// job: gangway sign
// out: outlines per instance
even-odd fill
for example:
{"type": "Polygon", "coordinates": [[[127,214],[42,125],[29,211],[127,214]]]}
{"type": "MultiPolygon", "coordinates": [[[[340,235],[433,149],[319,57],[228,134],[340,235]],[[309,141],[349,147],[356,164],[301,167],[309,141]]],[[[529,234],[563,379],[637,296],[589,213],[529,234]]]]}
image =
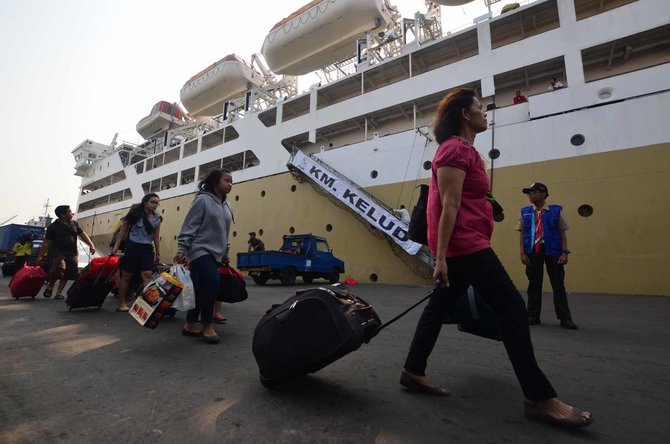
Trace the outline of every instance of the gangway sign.
{"type": "Polygon", "coordinates": [[[421,249],[422,245],[410,240],[408,236],[408,225],[383,206],[369,193],[315,157],[296,149],[290,158],[287,166],[292,167],[302,172],[320,187],[359,215],[377,229],[383,232],[408,253],[415,256],[421,249]]]}

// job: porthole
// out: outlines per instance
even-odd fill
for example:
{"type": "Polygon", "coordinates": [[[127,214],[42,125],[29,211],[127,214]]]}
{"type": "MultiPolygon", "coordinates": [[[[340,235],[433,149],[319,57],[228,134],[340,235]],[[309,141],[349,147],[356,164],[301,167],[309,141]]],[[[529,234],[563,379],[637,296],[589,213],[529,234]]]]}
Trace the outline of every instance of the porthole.
{"type": "Polygon", "coordinates": [[[378,177],[378,171],[376,170],[372,170],[370,174],[371,178],[375,179],[376,178],[378,177]]]}
{"type": "Polygon", "coordinates": [[[262,198],[263,197],[267,194],[266,193],[265,190],[262,190],[260,194],[262,198]]]}
{"type": "Polygon", "coordinates": [[[495,222],[502,222],[504,219],[505,218],[504,213],[494,213],[493,218],[495,222]]]}
{"type": "Polygon", "coordinates": [[[571,137],[570,141],[573,146],[578,146],[582,145],[585,141],[585,137],[581,134],[576,134],[571,137]]]}
{"type": "Polygon", "coordinates": [[[578,207],[578,214],[583,217],[590,217],[593,213],[593,207],[587,204],[584,204],[578,207]]]}
{"type": "Polygon", "coordinates": [[[239,201],[240,198],[238,194],[237,196],[236,194],[235,199],[236,202],[239,201]]]}
{"type": "Polygon", "coordinates": [[[159,236],[159,241],[162,241],[162,236],[159,236]]]}
{"type": "Polygon", "coordinates": [[[107,223],[111,223],[110,222],[109,218],[107,223]]]}
{"type": "Polygon", "coordinates": [[[289,233],[292,234],[296,233],[295,232],[295,228],[294,227],[290,227],[289,229],[289,233]]]}
{"type": "Polygon", "coordinates": [[[377,274],[373,273],[369,276],[370,281],[374,283],[378,281],[378,277],[377,274]]]}
{"type": "Polygon", "coordinates": [[[173,237],[174,240],[177,240],[177,236],[175,234],[173,237]]]}
{"type": "Polygon", "coordinates": [[[165,213],[165,209],[162,209],[161,212],[163,215],[165,213]]]}
{"type": "Polygon", "coordinates": [[[179,210],[180,212],[180,208],[178,205],[176,209],[178,213],[179,210]]]}
{"type": "Polygon", "coordinates": [[[297,188],[295,185],[292,185],[290,189],[291,189],[291,192],[295,192],[297,188]]]}
{"type": "Polygon", "coordinates": [[[327,224],[325,228],[327,232],[331,232],[333,228],[331,224],[327,224]]]}
{"type": "Polygon", "coordinates": [[[258,234],[260,236],[262,236],[264,232],[263,229],[259,229],[258,234]]]}
{"type": "Polygon", "coordinates": [[[237,232],[235,231],[233,231],[232,236],[235,237],[237,236],[237,232]]]}
{"type": "Polygon", "coordinates": [[[494,160],[499,158],[500,156],[500,152],[498,149],[494,148],[488,152],[488,154],[489,158],[494,160]]]}
{"type": "Polygon", "coordinates": [[[430,170],[432,166],[432,162],[430,161],[425,161],[423,164],[423,169],[426,170],[430,170]]]}
{"type": "Polygon", "coordinates": [[[599,100],[608,100],[612,98],[613,94],[613,89],[609,87],[604,87],[606,88],[602,88],[597,92],[597,96],[599,100]]]}

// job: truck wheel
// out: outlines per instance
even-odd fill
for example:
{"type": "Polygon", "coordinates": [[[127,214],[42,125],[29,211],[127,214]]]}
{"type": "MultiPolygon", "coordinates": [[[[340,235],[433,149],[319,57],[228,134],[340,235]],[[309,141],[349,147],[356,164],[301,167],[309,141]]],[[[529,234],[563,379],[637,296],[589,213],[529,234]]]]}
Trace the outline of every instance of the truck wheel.
{"type": "Polygon", "coordinates": [[[314,278],[313,276],[309,275],[304,275],[302,278],[303,282],[307,284],[311,284],[313,282],[314,278]]]}
{"type": "Polygon", "coordinates": [[[288,286],[294,284],[296,280],[297,274],[296,270],[294,268],[288,267],[284,269],[283,269],[280,276],[281,281],[282,285],[288,286]]]}
{"type": "Polygon", "coordinates": [[[267,281],[269,277],[267,273],[263,272],[264,273],[256,274],[252,275],[252,278],[255,284],[260,285],[264,285],[267,281]]]}
{"type": "Polygon", "coordinates": [[[338,270],[335,268],[329,273],[328,278],[329,282],[332,284],[338,283],[340,278],[340,274],[338,270]]]}

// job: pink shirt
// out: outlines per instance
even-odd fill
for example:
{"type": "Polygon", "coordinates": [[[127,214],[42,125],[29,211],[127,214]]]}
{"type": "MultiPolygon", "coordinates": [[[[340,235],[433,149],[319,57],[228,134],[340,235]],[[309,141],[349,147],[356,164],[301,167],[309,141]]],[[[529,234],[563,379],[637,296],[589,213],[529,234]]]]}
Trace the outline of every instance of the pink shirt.
{"type": "Polygon", "coordinates": [[[442,167],[448,166],[462,169],[466,174],[463,185],[460,208],[457,214],[455,224],[447,250],[447,257],[461,256],[474,253],[491,247],[490,241],[493,230],[492,204],[485,198],[489,188],[489,180],[481,157],[474,147],[458,137],[451,137],[442,143],[436,153],[432,163],[432,174],[428,199],[427,213],[428,235],[429,246],[433,254],[437,255],[438,227],[442,209],[437,180],[437,170],[442,167]]]}

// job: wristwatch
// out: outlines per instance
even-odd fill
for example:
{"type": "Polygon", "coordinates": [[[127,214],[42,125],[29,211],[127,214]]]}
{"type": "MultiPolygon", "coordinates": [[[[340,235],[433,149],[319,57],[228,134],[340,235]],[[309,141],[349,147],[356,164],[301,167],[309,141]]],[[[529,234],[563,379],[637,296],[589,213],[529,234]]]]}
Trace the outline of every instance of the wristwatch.
{"type": "Polygon", "coordinates": [[[566,254],[570,254],[571,252],[570,250],[564,249],[561,251],[566,254]]]}

